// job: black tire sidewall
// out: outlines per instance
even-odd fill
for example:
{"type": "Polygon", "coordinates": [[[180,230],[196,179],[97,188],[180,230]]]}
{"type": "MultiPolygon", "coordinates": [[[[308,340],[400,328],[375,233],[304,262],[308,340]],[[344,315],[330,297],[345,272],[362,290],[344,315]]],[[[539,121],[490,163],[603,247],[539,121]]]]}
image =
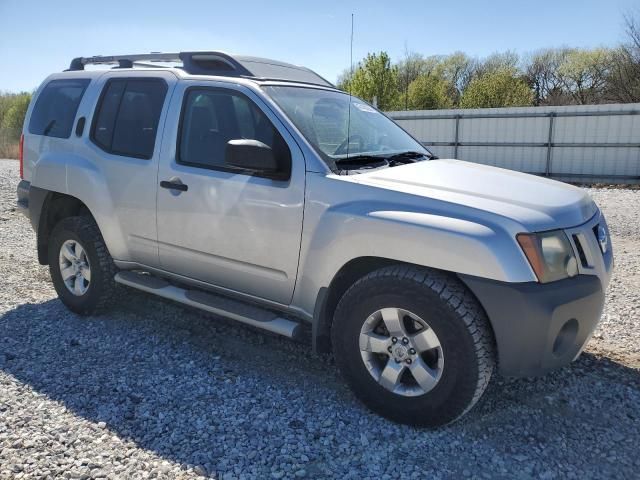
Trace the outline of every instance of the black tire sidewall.
{"type": "Polygon", "coordinates": [[[61,221],[54,227],[49,240],[48,253],[50,272],[54,287],[60,299],[69,309],[77,313],[85,315],[91,313],[100,300],[101,288],[104,281],[104,274],[101,269],[100,259],[96,250],[95,241],[86,229],[92,220],[81,217],[70,217],[61,221]],[[59,261],[59,254],[62,246],[66,240],[73,240],[80,243],[88,258],[91,271],[91,279],[87,291],[81,296],[74,295],[65,285],[61,275],[59,261]]]}
{"type": "Polygon", "coordinates": [[[477,384],[479,372],[473,339],[462,318],[432,290],[425,286],[409,280],[382,278],[357,285],[346,294],[337,309],[334,327],[334,351],[338,366],[359,399],[373,410],[394,421],[416,425],[436,426],[448,423],[458,417],[472,401],[477,384]],[[366,369],[360,353],[359,337],[362,326],[367,318],[376,311],[388,307],[402,308],[419,316],[433,329],[441,343],[444,359],[444,370],[438,383],[430,392],[416,397],[407,397],[392,393],[377,383],[366,369]]]}

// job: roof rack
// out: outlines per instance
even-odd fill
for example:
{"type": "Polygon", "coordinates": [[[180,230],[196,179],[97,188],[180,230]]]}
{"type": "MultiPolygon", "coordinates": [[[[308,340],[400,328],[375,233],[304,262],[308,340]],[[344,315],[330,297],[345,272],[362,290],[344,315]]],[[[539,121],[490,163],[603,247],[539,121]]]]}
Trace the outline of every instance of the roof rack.
{"type": "Polygon", "coordinates": [[[234,56],[218,51],[163,53],[159,52],[144,54],[105,56],[81,57],[73,58],[68,71],[75,71],[84,70],[85,65],[116,64],[118,68],[133,68],[134,66],[157,67],[151,63],[183,63],[178,67],[190,74],[223,76],[247,78],[264,81],[268,80],[287,81],[333,87],[335,86],[308,68],[268,59],[256,57],[240,56],[234,56]]]}

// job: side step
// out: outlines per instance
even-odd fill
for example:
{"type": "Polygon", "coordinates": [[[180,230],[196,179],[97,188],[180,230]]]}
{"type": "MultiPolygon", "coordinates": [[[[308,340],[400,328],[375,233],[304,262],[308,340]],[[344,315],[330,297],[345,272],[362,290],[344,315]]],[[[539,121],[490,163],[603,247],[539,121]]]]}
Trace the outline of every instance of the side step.
{"type": "Polygon", "coordinates": [[[302,339],[304,335],[303,331],[304,327],[299,323],[279,316],[274,312],[227,297],[198,290],[191,290],[178,287],[161,278],[146,274],[142,274],[129,271],[121,271],[115,275],[114,280],[118,283],[209,312],[218,315],[225,317],[290,338],[298,340],[302,339]]]}

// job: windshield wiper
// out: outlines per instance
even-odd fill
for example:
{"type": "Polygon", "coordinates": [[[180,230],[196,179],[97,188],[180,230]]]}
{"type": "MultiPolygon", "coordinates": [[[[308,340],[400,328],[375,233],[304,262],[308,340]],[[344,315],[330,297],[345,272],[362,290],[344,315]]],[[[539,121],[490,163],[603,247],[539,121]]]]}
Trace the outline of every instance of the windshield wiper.
{"type": "Polygon", "coordinates": [[[378,168],[389,164],[387,158],[373,155],[356,155],[334,160],[335,164],[342,168],[353,169],[378,168]]]}
{"type": "Polygon", "coordinates": [[[334,160],[337,167],[344,170],[359,170],[379,168],[383,167],[400,165],[408,163],[413,163],[422,158],[437,159],[437,157],[429,153],[414,151],[406,151],[387,156],[383,155],[375,155],[367,154],[351,156],[334,160]]]}
{"type": "Polygon", "coordinates": [[[386,157],[391,162],[408,159],[412,160],[425,157],[433,160],[439,158],[431,153],[420,152],[416,151],[405,151],[407,152],[402,152],[386,157]]]}
{"type": "Polygon", "coordinates": [[[44,136],[48,136],[48,135],[56,124],[56,120],[54,119],[52,119],[46,126],[42,134],[44,136]]]}

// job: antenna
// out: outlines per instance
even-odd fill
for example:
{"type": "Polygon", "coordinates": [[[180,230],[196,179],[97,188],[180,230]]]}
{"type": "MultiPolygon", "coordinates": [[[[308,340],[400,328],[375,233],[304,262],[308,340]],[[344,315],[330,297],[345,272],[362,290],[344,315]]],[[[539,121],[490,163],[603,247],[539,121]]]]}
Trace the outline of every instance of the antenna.
{"type": "MultiPolygon", "coordinates": [[[[351,27],[350,48],[350,74],[352,77],[353,73],[353,50],[354,28],[354,15],[352,12],[351,17],[351,27]]],[[[351,93],[351,82],[349,89],[351,93]]]]}
{"type": "Polygon", "coordinates": [[[350,69],[349,92],[348,120],[347,131],[347,158],[349,157],[350,141],[350,118],[351,114],[352,94],[353,70],[353,49],[354,27],[354,15],[352,12],[351,17],[351,26],[350,49],[350,69]]]}

